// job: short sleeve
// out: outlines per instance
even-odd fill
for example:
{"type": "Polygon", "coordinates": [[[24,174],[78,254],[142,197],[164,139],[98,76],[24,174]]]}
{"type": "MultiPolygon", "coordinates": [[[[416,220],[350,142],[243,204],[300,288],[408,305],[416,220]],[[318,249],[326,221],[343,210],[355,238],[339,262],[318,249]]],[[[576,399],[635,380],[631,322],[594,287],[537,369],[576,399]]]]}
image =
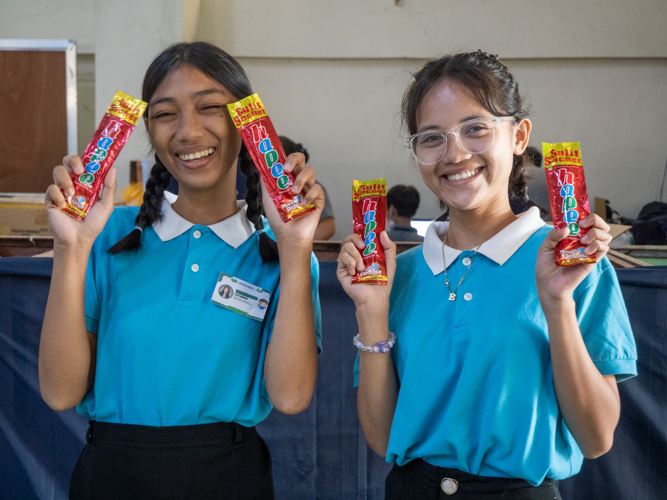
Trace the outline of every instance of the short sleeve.
{"type": "MultiPolygon", "coordinates": [[[[311,253],[311,289],[316,338],[318,352],[318,356],[322,351],[322,327],[321,308],[319,294],[319,263],[314,253],[311,253]]],[[[270,343],[273,330],[279,301],[274,299],[278,299],[280,294],[280,286],[279,284],[277,290],[274,294],[275,296],[271,301],[267,314],[271,314],[271,322],[268,337],[270,343]]]]}
{"type": "Polygon", "coordinates": [[[592,360],[602,375],[615,375],[618,382],[637,375],[637,350],[626,307],[616,273],[609,260],[605,257],[578,287],[575,291],[574,298],[576,302],[578,323],[587,348],[592,360]]]}

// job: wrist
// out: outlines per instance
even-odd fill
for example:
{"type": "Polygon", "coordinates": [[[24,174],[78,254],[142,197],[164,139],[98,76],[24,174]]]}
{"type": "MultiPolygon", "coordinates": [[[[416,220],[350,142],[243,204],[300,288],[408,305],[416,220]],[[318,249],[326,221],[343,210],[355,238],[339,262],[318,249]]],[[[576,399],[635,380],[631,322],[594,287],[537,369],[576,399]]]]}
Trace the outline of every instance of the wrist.
{"type": "Polygon", "coordinates": [[[293,238],[276,238],[276,243],[278,247],[279,254],[283,256],[283,254],[297,257],[305,255],[309,256],[312,251],[313,244],[312,240],[293,238]]]}
{"type": "Polygon", "coordinates": [[[566,314],[572,313],[576,313],[576,304],[574,300],[571,296],[561,297],[556,297],[546,294],[538,296],[544,313],[548,321],[551,318],[561,317],[566,314]]]}
{"type": "Polygon", "coordinates": [[[385,308],[380,305],[369,306],[357,308],[356,314],[357,322],[359,329],[359,337],[361,342],[365,344],[372,345],[382,341],[387,341],[389,335],[388,306],[385,308]]]}
{"type": "MultiPolygon", "coordinates": [[[[356,309],[356,316],[358,321],[375,323],[380,322],[384,322],[388,323],[389,305],[388,301],[385,301],[381,299],[374,298],[370,300],[360,303],[355,303],[356,309]]],[[[360,286],[375,286],[373,285],[357,285],[360,286]]]]}
{"type": "Polygon", "coordinates": [[[93,242],[81,241],[63,241],[56,238],[54,240],[54,255],[80,255],[84,253],[88,253],[92,250],[93,242]]]}

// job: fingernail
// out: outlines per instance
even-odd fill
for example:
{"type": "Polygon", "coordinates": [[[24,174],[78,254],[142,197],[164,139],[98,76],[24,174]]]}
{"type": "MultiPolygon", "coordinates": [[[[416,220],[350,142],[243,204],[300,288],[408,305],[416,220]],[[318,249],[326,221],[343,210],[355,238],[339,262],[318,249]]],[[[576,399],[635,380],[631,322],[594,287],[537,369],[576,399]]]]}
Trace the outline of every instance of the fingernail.
{"type": "Polygon", "coordinates": [[[62,202],[64,203],[61,203],[60,207],[61,209],[65,209],[67,205],[66,202],[62,202]]]}
{"type": "Polygon", "coordinates": [[[291,171],[291,164],[288,162],[286,162],[283,167],[283,170],[287,172],[291,171]]]}
{"type": "Polygon", "coordinates": [[[300,190],[299,189],[297,185],[295,184],[292,188],[292,192],[295,194],[299,193],[300,190]]]}
{"type": "Polygon", "coordinates": [[[67,191],[67,195],[69,196],[73,196],[75,193],[75,192],[74,188],[69,188],[67,191]]]}

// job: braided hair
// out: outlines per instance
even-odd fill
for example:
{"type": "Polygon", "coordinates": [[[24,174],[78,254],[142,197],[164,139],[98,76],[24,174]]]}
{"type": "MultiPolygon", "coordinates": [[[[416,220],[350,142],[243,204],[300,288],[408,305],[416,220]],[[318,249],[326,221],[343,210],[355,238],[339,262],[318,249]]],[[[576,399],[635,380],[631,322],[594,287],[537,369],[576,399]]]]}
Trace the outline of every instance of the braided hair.
{"type": "MultiPolygon", "coordinates": [[[[238,100],[252,94],[252,89],[245,71],[233,57],[221,49],[205,42],[193,43],[178,43],[170,46],[155,58],[147,70],[142,87],[142,100],[148,103],[164,80],[175,71],[184,66],[191,66],[222,85],[238,100]]],[[[147,182],[142,204],[135,220],[135,228],[127,235],[110,248],[109,252],[115,255],[122,252],[136,252],[142,247],[142,231],[163,218],[161,207],[165,191],[171,179],[171,174],[156,155],[155,164],[152,168],[147,182]]],[[[262,217],[263,211],[261,181],[256,167],[244,144],[239,157],[239,166],[247,178],[248,192],[246,198],[248,218],[259,232],[264,228],[262,217]]],[[[263,232],[259,235],[259,251],[264,263],[278,261],[277,244],[263,232]]],[[[148,108],[143,116],[148,126],[148,108]]]]}
{"type": "MultiPolygon", "coordinates": [[[[511,116],[516,124],[529,115],[519,91],[518,83],[507,67],[494,55],[479,50],[474,52],[449,55],[429,62],[414,75],[414,80],[404,94],[402,104],[402,118],[410,136],[417,132],[417,114],[422,101],[433,87],[444,79],[452,80],[462,85],[471,94],[474,99],[490,113],[497,117],[511,116]]],[[[508,191],[511,198],[516,198],[527,202],[528,182],[524,167],[529,161],[525,154],[513,156],[513,164],[509,179],[508,191]]],[[[447,211],[446,206],[441,200],[441,207],[447,211]]]]}
{"type": "Polygon", "coordinates": [[[109,249],[109,253],[115,255],[122,252],[129,251],[138,251],[142,244],[141,237],[143,230],[162,218],[161,205],[164,193],[170,182],[172,176],[156,155],[155,156],[156,162],[152,168],[149,177],[147,181],[142,204],[139,212],[135,219],[135,228],[127,235],[109,249]]]}
{"type": "MultiPolygon", "coordinates": [[[[245,199],[247,205],[246,212],[248,220],[255,226],[256,230],[260,231],[264,228],[263,217],[263,209],[261,183],[261,178],[249,152],[244,143],[241,149],[239,165],[241,171],[246,177],[246,183],[247,193],[245,199]]],[[[276,242],[270,238],[264,231],[259,236],[259,246],[261,258],[264,263],[271,262],[275,262],[279,260],[278,248],[276,242]]]]}

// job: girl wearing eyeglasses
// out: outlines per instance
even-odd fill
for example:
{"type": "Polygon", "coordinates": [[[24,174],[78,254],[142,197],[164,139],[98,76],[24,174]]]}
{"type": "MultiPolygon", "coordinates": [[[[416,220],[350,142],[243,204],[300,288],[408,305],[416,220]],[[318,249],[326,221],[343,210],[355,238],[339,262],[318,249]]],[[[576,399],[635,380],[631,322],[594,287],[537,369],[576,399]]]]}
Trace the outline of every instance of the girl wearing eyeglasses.
{"type": "Polygon", "coordinates": [[[459,499],[561,499],[554,482],[579,472],[584,456],[592,459],[609,451],[621,409],[616,382],[636,374],[636,348],[616,275],[605,255],[611,238],[607,224],[593,213],[580,223],[591,230],[582,240],[588,254],[595,254],[599,263],[558,268],[554,261],[554,247],[567,233],[545,225],[535,207],[517,217],[510,208],[510,196],[524,195],[523,152],[528,144],[532,127],[515,78],[495,56],[480,51],[449,56],[428,63],[416,74],[403,99],[402,114],[410,136],[407,141],[426,185],[440,200],[446,214],[429,227],[423,245],[396,256],[395,246],[384,233],[380,236],[388,260],[389,286],[351,285],[351,276],[364,269],[359,251],[365,247],[359,235],[346,238],[339,259],[338,278],[356,306],[360,348],[386,342],[393,332],[397,340],[389,354],[360,350],[357,371],[359,415],[369,446],[394,466],[386,480],[386,498],[429,500],[453,495],[459,499]]]}

